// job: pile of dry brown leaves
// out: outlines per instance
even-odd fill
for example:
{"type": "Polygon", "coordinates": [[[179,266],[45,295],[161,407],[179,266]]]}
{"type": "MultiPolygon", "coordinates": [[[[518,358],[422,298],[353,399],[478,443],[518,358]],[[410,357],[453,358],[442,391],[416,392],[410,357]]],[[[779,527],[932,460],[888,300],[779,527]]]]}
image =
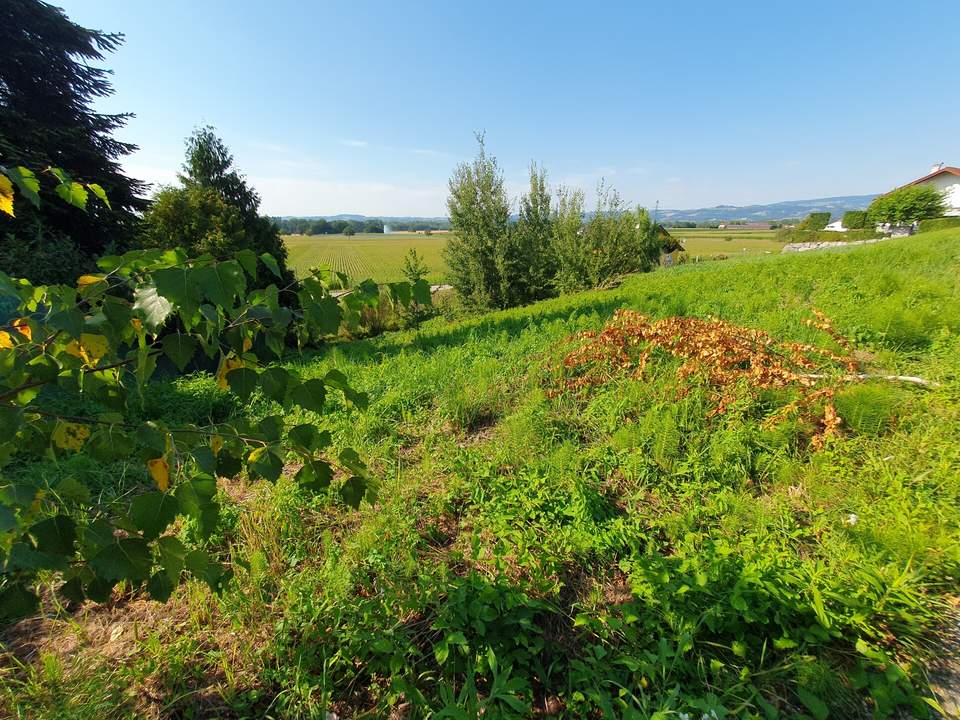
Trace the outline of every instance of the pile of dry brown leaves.
{"type": "Polygon", "coordinates": [[[710,415],[723,414],[735,397],[734,388],[746,386],[755,389],[798,388],[800,397],[782,409],[777,416],[792,412],[808,412],[823,401],[816,420],[820,429],[811,442],[819,447],[825,438],[836,433],[841,421],[832,402],[834,391],[830,376],[838,371],[854,373],[860,369],[850,346],[823,314],[815,310],[807,324],[828,334],[842,349],[841,354],[811,345],[779,341],[763,331],[737,325],[721,320],[690,317],[671,317],[655,320],[634,310],[620,309],[602,330],[578,333],[567,340],[578,345],[565,354],[553,370],[554,383],[548,392],[552,397],[568,391],[577,394],[625,375],[640,379],[653,352],[660,349],[683,361],[677,371],[677,380],[699,377],[716,389],[716,405],[710,415]]]}

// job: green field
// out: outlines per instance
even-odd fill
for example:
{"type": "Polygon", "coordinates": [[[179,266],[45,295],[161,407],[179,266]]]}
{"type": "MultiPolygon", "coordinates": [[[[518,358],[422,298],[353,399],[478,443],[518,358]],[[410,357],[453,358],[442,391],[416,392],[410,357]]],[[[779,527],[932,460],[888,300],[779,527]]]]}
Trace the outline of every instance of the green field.
{"type": "Polygon", "coordinates": [[[784,244],[775,241],[776,231],[772,230],[702,229],[670,228],[669,232],[682,243],[691,259],[699,256],[704,260],[723,253],[728,256],[753,255],[771,253],[780,253],[784,244]]]}
{"type": "MultiPolygon", "coordinates": [[[[299,488],[288,471],[276,484],[220,479],[225,508],[209,548],[233,568],[237,579],[218,598],[192,580],[161,607],[129,593],[103,608],[92,606],[25,625],[21,663],[0,667],[0,713],[11,717],[450,718],[795,718],[928,717],[926,665],[939,653],[938,634],[953,615],[960,555],[960,236],[956,229],[848,249],[690,265],[629,277],[618,289],[578,294],[452,323],[437,317],[418,329],[332,346],[285,363],[306,378],[338,369],[372,399],[366,412],[350,408],[331,393],[323,416],[296,408],[285,417],[287,427],[309,422],[331,431],[335,447],[356,447],[380,482],[378,500],[355,511],[299,488]],[[730,328],[752,350],[801,343],[857,358],[857,370],[872,376],[916,375],[929,384],[851,379],[845,366],[827,361],[810,407],[802,383],[757,387],[769,365],[755,359],[730,365],[739,380],[722,390],[709,373],[682,371],[683,360],[661,349],[647,356],[642,372],[626,369],[615,355],[586,387],[567,386],[566,353],[606,326],[619,308],[656,318],[721,319],[731,326],[708,325],[687,350],[722,357],[730,328]],[[826,315],[849,348],[810,325],[815,307],[826,315]],[[827,403],[840,415],[839,425],[826,437],[827,403]],[[755,341],[762,330],[774,345],[755,341]]],[[[183,422],[201,422],[214,412],[257,422],[281,407],[257,394],[241,404],[206,374],[152,387],[147,399],[183,422]]],[[[123,487],[136,472],[79,456],[30,468],[37,478],[77,477],[97,487],[123,487]]]]}
{"type": "MultiPolygon", "coordinates": [[[[297,236],[283,236],[288,250],[288,263],[298,277],[302,277],[311,266],[324,265],[346,274],[355,280],[370,278],[379,282],[391,282],[403,279],[400,270],[404,254],[413,246],[423,256],[431,272],[428,278],[431,282],[442,282],[446,269],[442,254],[449,234],[437,233],[430,236],[401,234],[389,235],[376,234],[297,236]]],[[[691,258],[709,259],[717,255],[741,256],[780,252],[784,244],[774,241],[775,231],[694,229],[670,229],[671,233],[681,241],[691,258]]]]}
{"type": "Polygon", "coordinates": [[[298,277],[303,277],[311,266],[324,265],[336,271],[344,272],[353,280],[373,279],[378,282],[390,282],[402,280],[401,267],[404,256],[411,247],[417,250],[430,270],[428,278],[431,282],[442,282],[445,269],[442,252],[447,240],[447,234],[436,233],[429,236],[409,234],[358,234],[351,236],[342,235],[284,236],[283,240],[288,249],[288,264],[298,277]]]}

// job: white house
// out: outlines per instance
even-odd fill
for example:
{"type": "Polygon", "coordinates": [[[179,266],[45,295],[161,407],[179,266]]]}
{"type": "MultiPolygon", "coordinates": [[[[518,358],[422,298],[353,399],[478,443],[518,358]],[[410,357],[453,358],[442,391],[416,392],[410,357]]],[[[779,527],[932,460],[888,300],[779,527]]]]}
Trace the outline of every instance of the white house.
{"type": "Polygon", "coordinates": [[[945,216],[960,216],[960,167],[945,166],[941,163],[932,167],[930,173],[901,187],[917,185],[927,185],[935,188],[943,193],[946,206],[945,216]]]}
{"type": "Polygon", "coordinates": [[[842,218],[834,221],[825,226],[824,230],[829,231],[842,232],[846,232],[847,228],[844,227],[842,223],[842,218]]]}

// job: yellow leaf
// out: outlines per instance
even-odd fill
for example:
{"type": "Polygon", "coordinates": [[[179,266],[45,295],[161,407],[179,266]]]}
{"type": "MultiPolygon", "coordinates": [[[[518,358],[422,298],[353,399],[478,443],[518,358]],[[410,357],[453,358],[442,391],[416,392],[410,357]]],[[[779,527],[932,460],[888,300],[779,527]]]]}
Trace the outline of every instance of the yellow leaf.
{"type": "Polygon", "coordinates": [[[29,341],[32,341],[32,330],[26,318],[21,318],[13,321],[12,326],[29,341]]]}
{"type": "Polygon", "coordinates": [[[139,333],[142,329],[142,321],[138,318],[131,318],[131,323],[135,330],[139,333]]]}
{"type": "Polygon", "coordinates": [[[60,421],[57,425],[51,437],[55,445],[63,449],[71,450],[75,452],[80,450],[91,433],[90,429],[85,425],[77,423],[60,421]]]}
{"type": "Polygon", "coordinates": [[[250,350],[252,346],[252,342],[250,338],[244,337],[242,345],[242,352],[246,352],[250,350]]]}
{"type": "Polygon", "coordinates": [[[0,210],[12,217],[15,217],[13,206],[13,190],[11,181],[6,176],[0,173],[0,210]]]}
{"type": "Polygon", "coordinates": [[[228,389],[228,383],[226,377],[227,373],[234,369],[242,368],[244,365],[243,361],[239,358],[233,357],[227,357],[222,361],[219,369],[217,375],[218,386],[222,389],[228,389]]]}
{"type": "Polygon", "coordinates": [[[155,458],[147,461],[147,467],[150,475],[161,492],[165,492],[169,487],[169,466],[166,458],[155,458]]]}
{"type": "Polygon", "coordinates": [[[78,278],[77,285],[77,289],[82,292],[88,287],[104,281],[104,275],[83,275],[78,278]]]}
{"type": "Polygon", "coordinates": [[[5,331],[0,331],[0,349],[6,349],[13,348],[14,346],[12,339],[9,333],[5,331]]]}
{"type": "Polygon", "coordinates": [[[79,341],[76,340],[69,342],[65,349],[66,353],[82,359],[85,365],[93,365],[108,352],[109,346],[106,336],[87,333],[82,333],[79,341]]]}
{"type": "Polygon", "coordinates": [[[213,436],[210,443],[213,454],[216,456],[222,448],[224,443],[223,438],[219,436],[213,436]]]}
{"type": "Polygon", "coordinates": [[[263,454],[267,452],[267,447],[263,446],[254,449],[248,456],[248,463],[255,463],[263,454]]]}

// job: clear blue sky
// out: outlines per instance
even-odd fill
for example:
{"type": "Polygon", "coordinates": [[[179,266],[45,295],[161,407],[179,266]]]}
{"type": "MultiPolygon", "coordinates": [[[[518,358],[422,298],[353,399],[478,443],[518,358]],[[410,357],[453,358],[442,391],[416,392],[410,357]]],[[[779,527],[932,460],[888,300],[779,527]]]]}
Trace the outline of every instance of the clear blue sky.
{"type": "Polygon", "coordinates": [[[169,181],[182,159],[183,139],[197,124],[213,124],[231,147],[240,167],[264,195],[264,211],[273,214],[445,215],[446,181],[456,163],[473,156],[475,130],[486,130],[488,150],[499,158],[512,194],[519,194],[531,159],[546,165],[551,182],[580,186],[590,193],[603,176],[630,202],[673,208],[752,203],[883,191],[923,174],[934,161],[960,165],[960,62],[956,50],[960,5],[956,0],[905,2],[621,2],[336,2],[173,0],[52,0],[83,26],[126,33],[126,44],[105,63],[114,70],[116,94],[100,108],[137,114],[121,136],[142,148],[126,165],[130,173],[150,181],[169,181]]]}

